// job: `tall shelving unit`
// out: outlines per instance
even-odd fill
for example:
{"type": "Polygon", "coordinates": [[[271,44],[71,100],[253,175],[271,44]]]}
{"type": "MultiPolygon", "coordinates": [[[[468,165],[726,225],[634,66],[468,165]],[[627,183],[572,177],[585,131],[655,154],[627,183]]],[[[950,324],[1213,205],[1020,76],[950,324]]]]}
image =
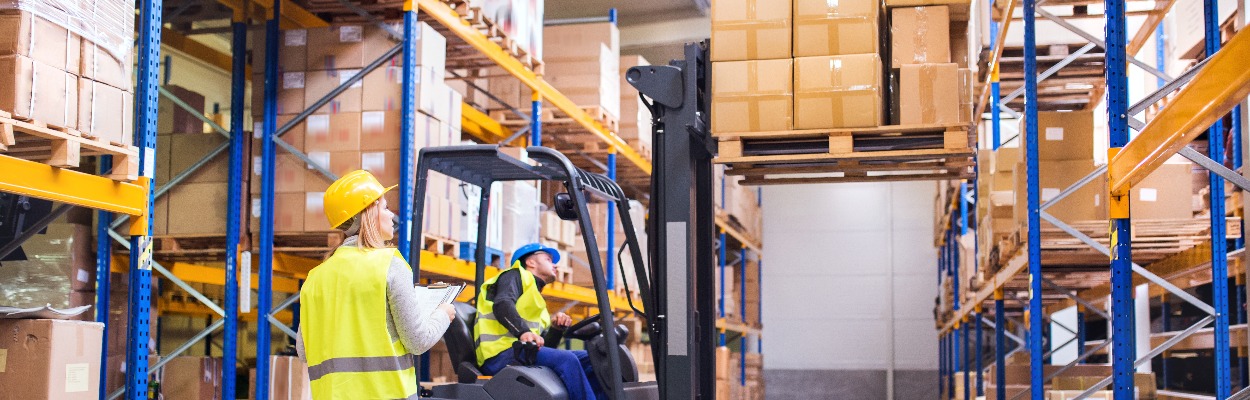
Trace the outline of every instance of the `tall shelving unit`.
{"type": "MultiPolygon", "coordinates": [[[[1140,2],[1106,0],[1106,38],[1076,32],[1091,43],[1039,74],[1035,40],[1038,15],[1068,29],[1078,29],[1040,8],[1037,0],[1021,0],[1024,29],[1024,112],[1003,109],[1008,99],[1001,96],[999,79],[1005,36],[1018,2],[1012,0],[1002,9],[1003,19],[991,22],[992,46],[986,83],[978,110],[990,109],[989,135],[996,149],[1000,141],[1000,112],[1025,116],[1024,142],[1027,164],[1027,240],[1015,250],[1000,255],[997,274],[987,277],[979,289],[963,293],[955,286],[953,316],[939,321],[940,375],[941,392],[950,398],[958,384],[968,397],[984,394],[989,398],[1006,399],[1005,362],[1008,337],[1029,354],[1031,384],[1028,393],[1033,398],[1043,398],[1043,385],[1061,371],[1109,349],[1113,373],[1076,398],[1084,398],[1109,386],[1117,399],[1134,397],[1134,368],[1178,345],[1196,345],[1188,340],[1213,323],[1207,331],[1214,354],[1215,398],[1222,399],[1247,395],[1246,388],[1236,395],[1232,394],[1229,292],[1229,260],[1243,258],[1241,250],[1228,251],[1225,246],[1230,236],[1224,210],[1224,179],[1244,190],[1250,189],[1247,179],[1224,166],[1220,121],[1250,94],[1250,74],[1240,63],[1250,57],[1250,35],[1242,31],[1232,36],[1222,48],[1215,1],[1204,1],[1207,59],[1175,79],[1134,57],[1176,1],[1157,2],[1131,41],[1127,27],[1127,4],[1140,2]],[[1106,57],[1104,78],[1110,136],[1109,164],[1085,177],[1046,203],[1039,200],[1036,111],[1047,100],[1039,97],[1038,84],[1093,48],[1104,48],[1106,57]],[[1143,267],[1132,262],[1132,215],[1128,205],[1128,190],[1175,153],[1182,155],[1210,171],[1210,240],[1207,245],[1180,252],[1143,267]],[[1042,219],[1109,257],[1110,282],[1077,288],[1065,288],[1051,281],[1064,272],[1044,269],[1040,224],[1042,219]],[[1136,358],[1133,292],[1136,285],[1149,282],[1151,296],[1166,294],[1179,298],[1210,315],[1180,332],[1151,335],[1151,350],[1136,358]],[[1044,374],[1043,324],[1048,314],[1072,305],[1079,306],[1078,321],[1093,312],[1110,321],[1110,339],[1086,341],[1083,330],[1074,331],[1080,355],[1071,363],[1052,374],[1044,374]],[[1108,174],[1111,217],[1109,247],[1045,212],[1046,207],[1104,174],[1108,174]],[[1134,66],[1159,77],[1159,89],[1135,104],[1128,104],[1127,69],[1134,66]],[[994,327],[996,393],[984,393],[982,362],[983,323],[994,327]],[[1005,317],[1006,290],[1028,292],[1024,307],[1028,323],[1005,317]],[[1179,89],[1175,96],[1150,121],[1142,122],[1136,115],[1179,89]],[[1210,158],[1185,146],[1204,131],[1209,135],[1210,158]],[[1183,290],[1210,282],[1215,300],[1210,304],[1183,290]],[[1043,294],[1063,296],[1064,300],[1043,304],[1043,294]],[[969,324],[975,326],[976,346],[970,346],[969,324]],[[992,300],[992,320],[981,308],[992,300]],[[1110,310],[1104,313],[1099,305],[1109,297],[1110,310]],[[967,371],[962,382],[955,381],[957,373],[967,371]],[[1021,331],[1007,332],[1008,324],[1016,325],[1021,331]],[[1139,132],[1130,141],[1129,128],[1139,132]]],[[[959,253],[950,245],[969,224],[958,215],[984,196],[974,196],[971,202],[957,199],[950,204],[939,256],[939,281],[945,275],[957,279],[959,253]]],[[[1104,93],[1096,89],[1091,105],[1104,93]]],[[[1236,277],[1244,285],[1244,267],[1236,277]]],[[[1233,127],[1235,136],[1243,127],[1233,127]]],[[[1231,143],[1240,147],[1239,137],[1231,143]]]]}
{"type": "MultiPolygon", "coordinates": [[[[0,190],[39,197],[100,210],[97,237],[107,239],[97,241],[97,276],[107,277],[112,271],[129,275],[126,385],[123,389],[107,394],[102,384],[100,399],[146,398],[149,374],[196,343],[216,335],[221,338],[223,358],[222,390],[228,397],[236,393],[240,319],[259,323],[255,352],[257,376],[269,375],[270,327],[293,337],[291,309],[298,301],[298,283],[319,260],[281,252],[274,247],[273,210],[275,155],[280,147],[309,163],[308,157],[281,140],[281,135],[392,56],[404,57],[404,66],[414,65],[414,29],[419,20],[434,21],[477,50],[486,59],[508,72],[535,91],[534,108],[539,110],[543,101],[567,114],[590,135],[595,136],[610,148],[606,158],[606,174],[645,188],[651,172],[650,162],[522,63],[465,21],[450,4],[434,0],[411,0],[403,5],[404,28],[395,48],[281,127],[275,121],[277,33],[282,29],[325,27],[326,21],[288,1],[221,1],[233,10],[231,54],[221,54],[161,26],[162,1],[140,2],[140,16],[136,144],[140,149],[137,160],[119,160],[143,166],[138,181],[131,183],[70,171],[0,155],[0,169],[19,172],[0,177],[0,190]],[[227,225],[220,266],[180,261],[155,262],[150,216],[155,198],[162,196],[215,158],[229,157],[227,225]],[[244,169],[248,136],[244,123],[246,85],[252,70],[247,62],[248,24],[265,19],[267,57],[263,62],[265,116],[261,131],[261,213],[257,255],[241,251],[242,201],[247,182],[244,169]],[[161,42],[231,72],[231,121],[228,128],[220,125],[157,84],[161,42]],[[183,171],[175,171],[169,182],[155,182],[152,159],[155,155],[157,106],[160,96],[196,116],[229,141],[183,171]],[[172,314],[209,316],[215,320],[187,342],[166,353],[158,363],[148,366],[149,320],[156,317],[155,307],[172,314]],[[173,304],[152,297],[153,269],[199,303],[173,304]],[[252,258],[257,260],[256,279],[250,279],[259,296],[258,309],[241,314],[241,301],[249,301],[240,292],[241,274],[249,273],[252,258]],[[194,288],[195,283],[225,287],[221,305],[194,288]],[[115,230],[131,219],[147,229],[128,239],[115,230]],[[113,254],[113,241],[131,250],[129,255],[113,254]],[[276,291],[290,295],[276,305],[271,302],[276,291]],[[274,277],[275,271],[291,278],[274,277]]],[[[411,237],[413,184],[411,176],[416,156],[412,143],[405,139],[401,164],[399,248],[409,257],[421,257],[422,273],[451,279],[472,280],[474,267],[471,263],[436,253],[407,254],[411,237]]],[[[467,104],[462,105],[464,133],[494,144],[511,137],[514,132],[467,104]]],[[[559,303],[596,305],[594,289],[554,282],[543,294],[559,303]]],[[[749,250],[759,260],[762,243],[721,217],[716,224],[736,243],[744,259],[749,250]]],[[[412,136],[413,69],[406,67],[403,73],[404,121],[400,131],[406,139],[412,136]]],[[[761,347],[760,327],[720,319],[716,325],[723,332],[737,333],[745,350],[748,338],[755,338],[755,352],[761,347]]],[[[99,280],[97,309],[109,310],[109,278],[99,280]]],[[[631,312],[626,298],[609,293],[612,309],[622,313],[631,312]]],[[[542,143],[542,124],[535,118],[530,126],[532,143],[542,143]]],[[[260,379],[253,390],[257,398],[268,398],[268,380],[260,379]]],[[[96,316],[109,329],[106,311],[96,316]]],[[[329,180],[335,178],[328,170],[315,169],[329,180]]],[[[102,158],[102,170],[109,170],[109,158],[102,158]]],[[[110,372],[102,367],[101,383],[110,372]]],[[[746,297],[746,285],[740,285],[742,297],[746,297]]],[[[488,267],[488,275],[499,271],[488,267]]]]}

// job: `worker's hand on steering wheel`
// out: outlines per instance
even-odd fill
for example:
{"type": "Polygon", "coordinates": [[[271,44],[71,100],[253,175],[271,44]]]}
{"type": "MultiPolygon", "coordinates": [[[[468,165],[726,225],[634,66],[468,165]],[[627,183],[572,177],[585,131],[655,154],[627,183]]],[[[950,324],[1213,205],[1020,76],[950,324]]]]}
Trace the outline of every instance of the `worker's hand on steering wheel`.
{"type": "Polygon", "coordinates": [[[571,317],[566,314],[562,312],[557,312],[552,318],[552,324],[560,329],[564,329],[570,326],[573,322],[571,317]]]}
{"type": "Polygon", "coordinates": [[[545,343],[543,338],[539,335],[532,332],[526,332],[521,335],[519,339],[524,342],[531,342],[535,343],[540,347],[544,346],[545,343]]]}

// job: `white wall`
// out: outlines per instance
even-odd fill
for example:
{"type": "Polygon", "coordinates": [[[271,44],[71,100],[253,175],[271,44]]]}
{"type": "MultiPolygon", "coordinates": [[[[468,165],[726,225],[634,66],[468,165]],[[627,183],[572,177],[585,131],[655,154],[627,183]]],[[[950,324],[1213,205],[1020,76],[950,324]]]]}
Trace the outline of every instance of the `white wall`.
{"type": "Polygon", "coordinates": [[[936,370],[938,349],[932,310],[936,293],[936,252],[932,237],[934,185],[933,181],[764,187],[764,213],[763,322],[767,369],[845,370],[889,370],[892,357],[895,370],[936,370]]]}

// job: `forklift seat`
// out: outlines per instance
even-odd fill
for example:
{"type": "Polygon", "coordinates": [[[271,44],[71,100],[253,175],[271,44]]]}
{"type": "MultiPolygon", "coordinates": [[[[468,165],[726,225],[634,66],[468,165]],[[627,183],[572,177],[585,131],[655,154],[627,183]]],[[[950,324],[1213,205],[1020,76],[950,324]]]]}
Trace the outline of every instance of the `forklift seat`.
{"type": "Polygon", "coordinates": [[[476,361],[476,345],[473,338],[473,328],[477,315],[476,306],[462,302],[452,302],[457,316],[450,324],[444,336],[449,355],[459,383],[474,383],[482,375],[476,361]]]}

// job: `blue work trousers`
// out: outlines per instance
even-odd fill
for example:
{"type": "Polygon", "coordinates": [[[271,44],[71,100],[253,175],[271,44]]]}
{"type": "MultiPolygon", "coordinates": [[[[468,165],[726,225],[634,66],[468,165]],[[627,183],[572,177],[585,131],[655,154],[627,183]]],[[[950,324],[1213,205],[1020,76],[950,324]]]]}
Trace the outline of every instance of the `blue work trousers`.
{"type": "MultiPolygon", "coordinates": [[[[538,350],[536,365],[547,367],[553,370],[563,382],[569,395],[569,400],[585,400],[608,399],[602,390],[592,368],[587,352],[582,350],[565,350],[543,347],[538,350]]],[[[481,368],[482,373],[488,375],[494,375],[509,365],[519,365],[511,350],[506,350],[498,355],[487,360],[481,368]]]]}

